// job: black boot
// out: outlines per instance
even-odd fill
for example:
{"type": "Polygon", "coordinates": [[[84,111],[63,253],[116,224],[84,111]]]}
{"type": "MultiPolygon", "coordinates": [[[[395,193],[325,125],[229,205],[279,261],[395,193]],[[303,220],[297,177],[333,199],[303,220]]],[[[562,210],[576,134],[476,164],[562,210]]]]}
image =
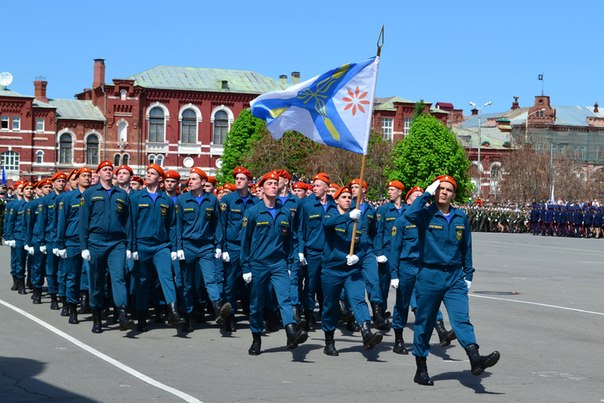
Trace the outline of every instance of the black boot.
{"type": "Polygon", "coordinates": [[[23,295],[27,294],[27,292],[25,286],[25,281],[24,279],[20,279],[19,278],[17,288],[18,286],[18,294],[23,295]]]}
{"type": "Polygon", "coordinates": [[[91,308],[89,302],[89,295],[88,291],[81,291],[80,298],[80,308],[79,313],[83,314],[87,314],[91,312],[91,308]]]}
{"type": "Polygon", "coordinates": [[[77,309],[76,304],[68,304],[69,314],[69,318],[68,322],[71,324],[79,324],[79,322],[77,314],[77,309]]]}
{"type": "Polygon", "coordinates": [[[403,335],[403,329],[394,329],[395,339],[394,345],[393,348],[393,352],[397,354],[407,355],[409,353],[408,352],[404,345],[403,335]]]}
{"type": "Polygon", "coordinates": [[[13,291],[17,291],[18,289],[18,281],[16,277],[17,276],[12,276],[13,278],[13,285],[11,286],[11,290],[13,291]]]}
{"type": "Polygon", "coordinates": [[[296,304],[292,306],[294,321],[297,323],[299,323],[302,317],[302,310],[300,305],[296,304]]]}
{"type": "Polygon", "coordinates": [[[225,319],[224,324],[224,331],[232,333],[237,331],[236,324],[236,322],[234,314],[231,314],[225,319]]]}
{"type": "Polygon", "coordinates": [[[248,354],[251,355],[260,355],[261,351],[261,333],[253,333],[252,332],[253,340],[252,344],[248,350],[248,354]]]}
{"type": "Polygon", "coordinates": [[[304,311],[304,313],[307,324],[306,330],[309,332],[314,332],[316,328],[316,321],[314,315],[314,310],[310,309],[308,309],[304,311]]]}
{"type": "Polygon", "coordinates": [[[334,335],[334,331],[332,331],[326,332],[328,331],[324,332],[325,336],[325,341],[324,354],[331,356],[338,356],[339,354],[336,348],[335,347],[334,335]]]}
{"type": "Polygon", "coordinates": [[[228,302],[222,304],[219,302],[214,302],[213,305],[216,317],[216,323],[218,324],[222,324],[227,317],[231,314],[232,308],[231,304],[228,302]]]}
{"type": "Polygon", "coordinates": [[[378,330],[389,330],[390,326],[390,323],[384,318],[382,305],[379,303],[372,303],[373,313],[373,319],[375,326],[378,330]]]}
{"type": "Polygon", "coordinates": [[[422,385],[429,386],[433,386],[434,384],[428,373],[426,361],[426,357],[419,357],[415,356],[417,369],[414,379],[414,382],[422,385]]]}
{"type": "Polygon", "coordinates": [[[173,302],[168,305],[169,314],[168,315],[168,323],[171,325],[176,325],[180,324],[184,322],[184,320],[179,314],[176,306],[176,302],[173,302]]]}
{"type": "Polygon", "coordinates": [[[371,332],[370,326],[370,322],[366,321],[361,324],[361,331],[364,349],[367,350],[373,349],[374,347],[382,341],[383,337],[381,333],[375,333],[371,332]]]}
{"type": "Polygon", "coordinates": [[[41,304],[41,289],[39,288],[35,288],[33,289],[32,300],[33,304],[41,304]]]}
{"type": "Polygon", "coordinates": [[[95,333],[102,333],[102,328],[101,315],[102,315],[101,311],[92,311],[92,315],[93,323],[92,332],[95,333]]]}
{"type": "Polygon", "coordinates": [[[443,347],[449,346],[451,342],[456,339],[455,331],[451,330],[446,330],[443,320],[437,320],[435,327],[439,338],[440,344],[443,347]]]}
{"type": "Polygon", "coordinates": [[[52,294],[50,295],[51,299],[50,309],[53,310],[58,310],[60,309],[58,301],[57,296],[56,294],[52,294]]]}
{"type": "Polygon", "coordinates": [[[184,319],[181,330],[185,333],[189,333],[193,331],[192,323],[192,319],[191,314],[185,314],[184,319]]]}
{"type": "Polygon", "coordinates": [[[341,320],[345,323],[350,321],[354,319],[354,315],[352,311],[349,309],[347,304],[345,300],[340,299],[339,302],[340,311],[341,315],[341,320]]]}
{"type": "Polygon", "coordinates": [[[466,351],[471,363],[471,370],[472,374],[477,376],[481,374],[486,368],[494,366],[498,361],[500,357],[500,353],[496,350],[487,356],[481,356],[478,351],[479,349],[476,344],[472,344],[466,347],[466,351]]]}
{"type": "Polygon", "coordinates": [[[147,311],[138,311],[136,314],[137,321],[136,330],[139,332],[146,332],[150,329],[148,329],[147,318],[147,311]]]}
{"type": "Polygon", "coordinates": [[[165,322],[166,312],[165,310],[166,306],[164,305],[157,305],[155,308],[155,313],[154,317],[155,323],[159,324],[163,324],[165,322]]]}
{"type": "Polygon", "coordinates": [[[287,349],[294,349],[299,345],[304,343],[308,339],[308,334],[306,330],[294,324],[290,323],[285,328],[286,333],[287,337],[287,344],[286,342],[287,349]]]}
{"type": "Polygon", "coordinates": [[[197,307],[196,314],[196,319],[197,323],[203,324],[207,323],[205,312],[205,307],[203,304],[199,304],[197,307]]]}
{"type": "Polygon", "coordinates": [[[69,315],[69,310],[68,306],[66,302],[66,298],[67,297],[63,296],[59,298],[62,305],[60,315],[64,317],[70,316],[69,315]]]}
{"type": "Polygon", "coordinates": [[[132,321],[128,319],[128,318],[125,306],[121,306],[117,308],[118,316],[119,330],[124,331],[132,329],[134,325],[132,321]]]}

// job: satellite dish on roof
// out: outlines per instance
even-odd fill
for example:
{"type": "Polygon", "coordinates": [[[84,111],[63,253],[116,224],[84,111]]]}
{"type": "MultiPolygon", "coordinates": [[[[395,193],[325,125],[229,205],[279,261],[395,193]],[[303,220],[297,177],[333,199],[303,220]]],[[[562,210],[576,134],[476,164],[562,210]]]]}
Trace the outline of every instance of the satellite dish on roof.
{"type": "Polygon", "coordinates": [[[12,83],[13,81],[13,77],[11,73],[9,72],[3,72],[1,73],[0,74],[0,85],[6,87],[12,83]]]}

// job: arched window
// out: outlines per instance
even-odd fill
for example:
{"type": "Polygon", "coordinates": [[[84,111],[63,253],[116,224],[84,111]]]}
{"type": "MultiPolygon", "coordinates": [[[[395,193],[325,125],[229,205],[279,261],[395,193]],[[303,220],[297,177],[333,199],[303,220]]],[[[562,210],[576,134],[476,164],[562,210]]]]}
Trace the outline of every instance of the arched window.
{"type": "Polygon", "coordinates": [[[117,154],[117,152],[114,156],[114,160],[113,163],[115,167],[121,165],[121,154],[117,154]]]}
{"type": "Polygon", "coordinates": [[[118,132],[118,142],[122,144],[126,144],[127,142],[127,133],[128,123],[124,121],[120,121],[118,124],[117,128],[118,132]]]}
{"type": "Polygon", "coordinates": [[[229,123],[228,114],[224,110],[220,110],[215,113],[214,117],[213,128],[213,143],[219,145],[224,144],[228,130],[229,123]]]}
{"type": "Polygon", "coordinates": [[[129,164],[129,154],[123,154],[122,157],[122,164],[127,165],[129,164]]]}
{"type": "Polygon", "coordinates": [[[64,133],[60,136],[59,143],[59,164],[72,164],[72,136],[68,133],[64,133]]]}
{"type": "Polygon", "coordinates": [[[155,107],[150,110],[149,115],[149,142],[164,142],[164,134],[165,120],[164,111],[159,107],[155,107]]]}
{"type": "Polygon", "coordinates": [[[155,163],[161,167],[163,166],[164,160],[164,155],[160,154],[159,154],[156,156],[155,163]]]}
{"type": "Polygon", "coordinates": [[[495,164],[491,166],[491,174],[490,174],[492,181],[497,182],[499,182],[501,179],[501,167],[499,164],[495,164]]]}
{"type": "Polygon", "coordinates": [[[98,136],[94,135],[88,135],[86,142],[86,165],[97,165],[99,162],[99,140],[98,136]]]}
{"type": "Polygon", "coordinates": [[[6,171],[19,171],[20,156],[17,152],[13,151],[6,151],[0,154],[1,163],[6,171]]]}
{"type": "Polygon", "coordinates": [[[151,164],[155,163],[156,159],[156,155],[154,154],[149,154],[148,156],[149,162],[149,164],[151,164]]]}
{"type": "Polygon", "coordinates": [[[39,150],[37,151],[36,152],[36,163],[38,164],[42,164],[43,162],[44,155],[44,151],[40,150],[39,150]]]}
{"type": "Polygon", "coordinates": [[[181,129],[181,143],[186,144],[192,144],[196,143],[197,137],[197,115],[193,109],[187,109],[182,112],[181,129]]]}

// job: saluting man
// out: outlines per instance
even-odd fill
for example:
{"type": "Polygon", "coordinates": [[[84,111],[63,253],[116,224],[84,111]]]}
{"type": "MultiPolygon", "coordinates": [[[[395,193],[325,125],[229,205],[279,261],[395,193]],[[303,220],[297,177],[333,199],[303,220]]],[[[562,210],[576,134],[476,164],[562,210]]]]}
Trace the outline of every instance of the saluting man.
{"type": "Polygon", "coordinates": [[[83,259],[89,261],[89,277],[90,301],[93,312],[93,322],[92,333],[102,333],[101,313],[105,306],[105,287],[106,273],[110,272],[111,286],[114,302],[118,312],[118,319],[120,330],[124,331],[132,328],[133,324],[128,318],[126,310],[128,301],[125,278],[125,263],[129,229],[129,209],[128,194],[122,189],[112,186],[113,170],[113,164],[106,160],[100,163],[96,170],[99,177],[99,183],[90,187],[84,193],[80,210],[80,231],[81,255],[83,259]]]}
{"type": "Polygon", "coordinates": [[[263,331],[263,308],[269,288],[269,283],[274,288],[287,337],[287,348],[292,349],[305,342],[308,336],[303,323],[295,324],[289,292],[290,284],[288,267],[293,261],[293,236],[290,223],[291,219],[289,208],[284,208],[278,197],[279,174],[273,171],[264,175],[257,184],[262,187],[264,196],[262,201],[247,211],[242,221],[241,246],[241,261],[243,273],[243,280],[250,285],[250,327],[253,337],[253,341],[248,353],[252,355],[259,355],[261,351],[261,335],[263,331]]]}

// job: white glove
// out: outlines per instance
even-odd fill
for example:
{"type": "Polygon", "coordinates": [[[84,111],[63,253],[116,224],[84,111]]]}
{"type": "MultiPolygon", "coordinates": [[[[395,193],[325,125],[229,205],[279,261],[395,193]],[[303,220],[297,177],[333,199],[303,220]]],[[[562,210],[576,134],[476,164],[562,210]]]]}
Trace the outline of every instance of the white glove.
{"type": "Polygon", "coordinates": [[[177,252],[171,252],[171,260],[173,261],[177,260],[178,256],[177,258],[177,252]]]}
{"type": "Polygon", "coordinates": [[[353,254],[354,255],[348,255],[346,256],[347,264],[348,266],[352,266],[359,262],[359,258],[358,256],[353,254]]]}
{"type": "Polygon", "coordinates": [[[88,249],[86,249],[81,251],[81,256],[84,260],[89,261],[90,261],[91,257],[90,253],[88,249]]]}
{"type": "Polygon", "coordinates": [[[222,258],[223,262],[230,262],[230,258],[229,253],[225,251],[225,252],[222,253],[222,258]]]}
{"type": "Polygon", "coordinates": [[[29,246],[27,250],[27,251],[30,255],[34,255],[35,251],[35,250],[33,246],[29,246]]]}
{"type": "Polygon", "coordinates": [[[384,255],[379,255],[381,256],[377,256],[376,259],[378,263],[386,263],[388,260],[386,256],[384,255]]]}
{"type": "Polygon", "coordinates": [[[132,258],[132,252],[130,250],[126,250],[126,258],[127,260],[131,260],[132,258]]]}
{"type": "Polygon", "coordinates": [[[434,196],[440,184],[440,180],[436,180],[424,190],[434,196]]]}
{"type": "Polygon", "coordinates": [[[47,246],[45,245],[41,245],[39,249],[41,253],[46,254],[47,254],[47,246]]]}
{"type": "Polygon", "coordinates": [[[350,218],[354,221],[356,221],[360,218],[362,214],[360,210],[358,209],[354,209],[349,212],[349,214],[350,218]]]}
{"type": "Polygon", "coordinates": [[[53,254],[58,257],[59,256],[58,251],[59,253],[59,249],[57,248],[53,248],[52,251],[53,254]]]}
{"type": "Polygon", "coordinates": [[[177,256],[178,260],[185,260],[185,257],[184,250],[179,250],[175,253],[177,253],[177,256]]]}
{"type": "Polygon", "coordinates": [[[24,245],[24,247],[23,247],[25,251],[27,251],[29,254],[29,246],[28,245],[24,245]]]}
{"type": "Polygon", "coordinates": [[[136,252],[132,252],[132,260],[138,261],[139,260],[139,256],[138,252],[134,251],[136,252]]]}
{"type": "Polygon", "coordinates": [[[66,249],[60,249],[59,251],[58,249],[58,254],[57,256],[64,259],[67,257],[67,253],[66,249]]]}
{"type": "Polygon", "coordinates": [[[399,286],[399,279],[391,279],[390,284],[390,285],[393,289],[397,289],[399,286]]]}
{"type": "Polygon", "coordinates": [[[16,241],[14,240],[8,240],[10,241],[6,241],[7,246],[14,247],[16,246],[16,241]]]}
{"type": "Polygon", "coordinates": [[[472,283],[473,282],[465,279],[464,280],[467,286],[468,291],[470,290],[472,283]]]}
{"type": "Polygon", "coordinates": [[[298,253],[299,261],[302,266],[307,266],[307,261],[303,253],[298,253]]]}
{"type": "Polygon", "coordinates": [[[242,277],[246,284],[249,284],[252,280],[252,273],[250,272],[248,273],[244,273],[242,276],[242,277]]]}
{"type": "Polygon", "coordinates": [[[217,248],[215,251],[215,256],[214,254],[215,259],[218,259],[222,257],[222,252],[220,248],[217,248]]]}

